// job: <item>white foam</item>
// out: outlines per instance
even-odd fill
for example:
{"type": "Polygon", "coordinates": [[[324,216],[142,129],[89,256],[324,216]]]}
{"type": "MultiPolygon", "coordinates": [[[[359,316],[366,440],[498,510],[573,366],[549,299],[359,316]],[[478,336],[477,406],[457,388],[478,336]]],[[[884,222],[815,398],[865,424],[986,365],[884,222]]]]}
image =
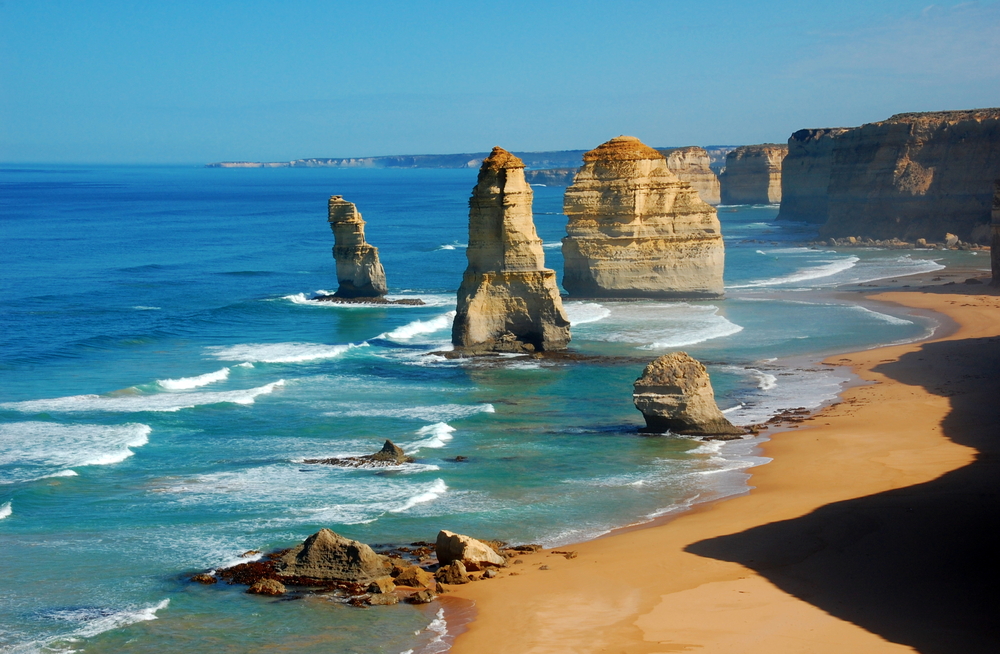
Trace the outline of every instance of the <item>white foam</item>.
{"type": "Polygon", "coordinates": [[[8,483],[32,481],[43,478],[73,476],[75,472],[66,468],[79,466],[108,465],[120,462],[133,455],[132,449],[145,445],[152,430],[148,425],[137,423],[118,425],[65,424],[45,422],[19,422],[0,424],[0,466],[4,466],[4,480],[8,483]]]}
{"type": "Polygon", "coordinates": [[[406,451],[413,452],[425,448],[443,448],[453,437],[451,434],[457,430],[444,422],[440,422],[417,429],[416,434],[423,438],[406,446],[406,451]]]}
{"type": "Polygon", "coordinates": [[[724,316],[719,314],[719,308],[712,305],[694,305],[682,302],[676,303],[644,302],[639,301],[626,303],[612,303],[606,306],[612,312],[609,316],[595,323],[581,325],[576,331],[577,336],[583,339],[611,342],[631,343],[642,349],[662,349],[686,346],[739,333],[743,327],[730,321],[724,316]]]}
{"type": "Polygon", "coordinates": [[[381,334],[375,338],[381,338],[389,340],[408,340],[420,335],[434,333],[451,327],[454,318],[456,314],[455,310],[427,320],[416,320],[385,333],[381,334]]]}
{"type": "Polygon", "coordinates": [[[226,367],[219,370],[197,376],[184,378],[156,380],[157,385],[169,391],[189,390],[227,379],[230,373],[230,369],[226,367]]]}
{"type": "Polygon", "coordinates": [[[407,499],[402,506],[391,511],[395,513],[405,512],[419,504],[430,502],[438,498],[448,491],[448,487],[443,479],[437,478],[428,489],[407,499]]]}
{"type": "Polygon", "coordinates": [[[773,389],[777,384],[777,376],[754,369],[748,369],[748,373],[749,371],[757,381],[757,387],[761,390],[765,391],[773,389]]]}
{"type": "Polygon", "coordinates": [[[161,310],[161,307],[136,305],[138,306],[131,307],[135,310],[142,311],[150,311],[161,310]]]}
{"type": "Polygon", "coordinates": [[[544,243],[542,247],[545,249],[553,249],[560,248],[562,247],[562,243],[557,241],[558,242],[548,243],[544,243]]]}
{"type": "Polygon", "coordinates": [[[469,246],[465,243],[462,243],[458,241],[454,241],[446,244],[439,245],[435,250],[454,250],[457,248],[465,249],[469,246]]]}
{"type": "Polygon", "coordinates": [[[263,386],[244,390],[207,392],[141,394],[137,391],[130,394],[100,395],[84,395],[6,403],[0,404],[1,408],[27,413],[53,412],[58,413],[91,412],[170,412],[213,404],[226,403],[245,405],[253,404],[258,396],[269,394],[279,387],[284,385],[284,379],[263,386]]]}
{"type": "Polygon", "coordinates": [[[863,314],[867,317],[873,318],[876,320],[890,324],[897,325],[910,325],[914,324],[912,321],[875,311],[869,309],[858,305],[848,305],[849,309],[863,314]]]}
{"type": "Polygon", "coordinates": [[[303,293],[296,293],[273,299],[289,301],[295,304],[306,306],[342,310],[351,310],[368,309],[375,307],[382,309],[408,309],[454,305],[456,301],[454,294],[444,295],[402,294],[385,296],[387,300],[420,299],[425,304],[421,305],[402,304],[346,303],[324,301],[313,299],[318,296],[333,295],[332,291],[319,289],[314,293],[309,294],[303,293]]]}
{"type": "Polygon", "coordinates": [[[611,310],[603,305],[595,303],[568,302],[563,305],[572,326],[600,321],[611,315],[611,310]]]}
{"type": "Polygon", "coordinates": [[[431,422],[442,422],[464,418],[481,413],[495,413],[494,405],[488,403],[473,405],[448,404],[423,406],[387,405],[372,405],[367,403],[346,405],[341,410],[327,412],[323,415],[350,417],[387,417],[420,420],[431,422]]]}
{"type": "Polygon", "coordinates": [[[854,267],[860,259],[854,255],[846,258],[826,262],[821,265],[800,269],[793,273],[782,277],[776,277],[738,285],[732,285],[725,287],[733,289],[762,287],[805,282],[832,276],[854,267]]]}
{"type": "Polygon", "coordinates": [[[8,517],[12,514],[12,503],[9,501],[0,506],[0,520],[4,519],[8,517]]]}
{"type": "Polygon", "coordinates": [[[359,345],[349,344],[328,345],[313,343],[289,342],[287,343],[252,343],[227,346],[211,346],[206,348],[210,355],[220,360],[271,363],[298,363],[339,357],[353,348],[367,346],[367,342],[359,345]]]}
{"type": "Polygon", "coordinates": [[[157,604],[143,607],[130,607],[123,609],[103,609],[98,607],[60,610],[47,612],[46,617],[53,619],[77,623],[81,625],[67,636],[58,637],[49,642],[62,641],[71,638],[90,638],[105,632],[125,627],[138,622],[156,620],[156,613],[169,605],[170,599],[165,599],[157,604]]]}

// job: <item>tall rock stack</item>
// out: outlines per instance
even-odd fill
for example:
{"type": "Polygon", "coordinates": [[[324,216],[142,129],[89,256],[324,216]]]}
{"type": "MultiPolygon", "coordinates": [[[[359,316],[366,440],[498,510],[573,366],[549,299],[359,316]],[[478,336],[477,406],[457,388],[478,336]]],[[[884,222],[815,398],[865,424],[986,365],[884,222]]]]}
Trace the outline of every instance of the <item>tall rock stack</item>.
{"type": "Polygon", "coordinates": [[[501,148],[495,147],[489,157],[484,160],[470,202],[468,265],[458,292],[458,304],[451,337],[455,346],[470,353],[499,352],[524,352],[564,349],[570,340],[570,324],[563,307],[556,283],[555,272],[544,267],[544,257],[541,240],[537,237],[532,216],[532,190],[525,180],[523,161],[501,148]]]}
{"type": "Polygon", "coordinates": [[[829,197],[828,189],[833,161],[836,138],[849,130],[845,128],[825,128],[821,129],[802,129],[792,134],[788,142],[788,153],[782,162],[781,173],[781,206],[777,219],[822,224],[828,219],[829,197]]]}
{"type": "Polygon", "coordinates": [[[992,286],[1000,286],[1000,179],[997,179],[994,184],[994,194],[992,204],[992,227],[991,252],[992,286]]]}
{"type": "Polygon", "coordinates": [[[660,150],[666,158],[668,168],[681,180],[689,183],[696,190],[703,201],[712,205],[718,205],[720,201],[720,182],[714,171],[710,168],[711,160],[709,153],[703,148],[695,146],[660,150]]]}
{"type": "Polygon", "coordinates": [[[567,237],[562,240],[565,269],[563,285],[572,296],[634,298],[717,298],[723,296],[724,246],[716,210],[704,202],[693,187],[670,171],[662,154],[633,137],[619,136],[584,154],[584,165],[565,194],[564,211],[568,217],[567,237]]]}
{"type": "Polygon", "coordinates": [[[784,144],[763,144],[759,145],[740,146],[726,156],[726,167],[720,178],[722,204],[772,204],[782,202],[782,189],[781,182],[783,161],[788,152],[788,146],[784,144]]]}
{"type": "Polygon", "coordinates": [[[328,221],[335,238],[333,253],[336,263],[339,287],[334,297],[349,298],[381,297],[387,293],[385,273],[378,257],[378,249],[365,242],[364,227],[365,223],[354,204],[343,200],[343,196],[335,195],[330,197],[328,205],[328,221]]]}

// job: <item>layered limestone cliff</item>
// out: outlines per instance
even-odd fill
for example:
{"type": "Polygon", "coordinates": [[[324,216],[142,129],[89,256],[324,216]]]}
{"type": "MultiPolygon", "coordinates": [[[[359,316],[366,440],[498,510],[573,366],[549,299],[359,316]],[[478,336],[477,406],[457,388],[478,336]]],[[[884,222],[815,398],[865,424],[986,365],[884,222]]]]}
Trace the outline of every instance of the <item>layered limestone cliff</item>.
{"type": "Polygon", "coordinates": [[[934,242],[941,241],[946,233],[955,234],[962,242],[987,243],[990,239],[990,214],[995,181],[1000,175],[1000,108],[977,110],[898,114],[885,121],[863,125],[835,136],[831,169],[828,185],[829,206],[827,221],[820,231],[823,237],[861,236],[876,239],[898,238],[912,242],[922,238],[934,242]]]}
{"type": "Polygon", "coordinates": [[[788,153],[783,161],[781,171],[781,205],[777,219],[821,224],[827,222],[829,198],[828,190],[836,138],[846,132],[849,128],[827,128],[823,129],[803,129],[792,134],[788,142],[788,153]]]}
{"type": "Polygon", "coordinates": [[[659,150],[666,158],[668,168],[681,180],[689,183],[698,193],[701,199],[708,204],[715,205],[720,204],[720,183],[718,177],[711,168],[711,158],[708,152],[703,148],[695,146],[659,150]]]}
{"type": "Polygon", "coordinates": [[[563,286],[572,296],[593,297],[717,298],[723,295],[724,246],[716,210],[704,202],[693,187],[670,171],[662,154],[633,137],[619,136],[584,154],[584,165],[565,194],[564,211],[568,217],[567,234],[562,247],[565,264],[563,286]]]}
{"type": "Polygon", "coordinates": [[[470,202],[468,265],[458,292],[458,303],[451,337],[455,346],[470,353],[491,352],[517,352],[564,349],[570,340],[570,327],[556,283],[555,272],[545,268],[542,244],[535,231],[531,207],[533,193],[525,179],[523,161],[497,146],[483,162],[470,202]]]}
{"type": "Polygon", "coordinates": [[[738,147],[727,155],[725,169],[720,177],[722,204],[774,204],[782,201],[782,189],[781,182],[783,161],[788,152],[788,146],[784,144],[762,144],[738,147]]]}
{"type": "Polygon", "coordinates": [[[993,286],[1000,286],[1000,179],[997,179],[994,184],[994,192],[991,215],[992,231],[991,245],[992,283],[993,286]]]}
{"type": "Polygon", "coordinates": [[[336,263],[339,287],[334,297],[346,298],[382,297],[387,291],[386,280],[384,270],[379,260],[377,248],[366,243],[364,232],[365,223],[354,204],[343,200],[343,196],[335,195],[328,200],[328,221],[335,238],[333,253],[336,263]]]}

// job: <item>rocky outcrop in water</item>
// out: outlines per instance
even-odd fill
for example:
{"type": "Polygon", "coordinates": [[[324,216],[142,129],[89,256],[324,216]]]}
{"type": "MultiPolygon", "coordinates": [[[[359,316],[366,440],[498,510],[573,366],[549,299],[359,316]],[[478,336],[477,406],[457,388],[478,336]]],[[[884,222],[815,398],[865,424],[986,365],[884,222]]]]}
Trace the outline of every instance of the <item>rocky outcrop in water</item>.
{"type": "Polygon", "coordinates": [[[452,335],[453,344],[462,351],[474,354],[490,352],[527,352],[564,349],[570,340],[570,327],[556,283],[555,272],[544,267],[542,243],[535,231],[531,207],[533,193],[525,180],[523,161],[497,146],[483,163],[470,202],[468,265],[458,292],[458,301],[452,335]]]}
{"type": "Polygon", "coordinates": [[[781,206],[777,219],[821,224],[826,222],[828,215],[829,195],[828,190],[833,161],[836,138],[846,132],[848,128],[829,128],[825,129],[803,129],[792,134],[788,142],[788,153],[783,161],[781,171],[781,206]]]}
{"type": "Polygon", "coordinates": [[[666,158],[668,168],[681,180],[689,183],[696,190],[703,201],[711,205],[718,205],[720,201],[720,182],[716,174],[711,168],[711,159],[709,153],[703,148],[695,146],[659,150],[666,158]]]}
{"type": "Polygon", "coordinates": [[[994,186],[995,187],[992,205],[991,220],[991,225],[992,235],[991,242],[992,286],[1000,286],[1000,179],[996,179],[994,186]]]}
{"type": "Polygon", "coordinates": [[[334,296],[340,298],[363,298],[380,297],[386,294],[387,288],[384,270],[379,260],[377,248],[366,243],[364,232],[365,223],[355,205],[344,200],[342,196],[336,195],[330,197],[328,204],[328,221],[335,238],[333,253],[335,259],[339,286],[334,296]]]}
{"type": "MultiPolygon", "coordinates": [[[[898,114],[886,120],[851,129],[835,136],[828,187],[829,210],[820,235],[827,237],[861,236],[876,239],[899,238],[907,241],[926,240],[939,243],[947,232],[966,242],[987,244],[990,239],[990,214],[995,181],[1000,175],[1000,109],[898,114]]],[[[817,179],[811,185],[820,186],[823,179],[817,179]]],[[[820,165],[816,173],[822,177],[820,165]]]]}
{"type": "Polygon", "coordinates": [[[704,202],[693,187],[670,171],[662,154],[633,137],[619,136],[584,154],[584,165],[565,194],[564,211],[568,217],[567,234],[562,249],[565,265],[563,285],[571,296],[594,297],[717,298],[723,295],[724,246],[716,210],[704,202]]]}
{"type": "Polygon", "coordinates": [[[303,464],[317,464],[334,465],[343,467],[368,468],[391,467],[414,462],[413,458],[406,455],[402,449],[387,439],[381,450],[373,454],[354,457],[315,459],[304,459],[303,464]]]}
{"type": "Polygon", "coordinates": [[[722,204],[774,204],[782,201],[782,187],[781,182],[783,161],[788,152],[788,146],[784,144],[761,144],[738,147],[727,155],[725,169],[720,177],[722,204]]]}
{"type": "Polygon", "coordinates": [[[361,584],[366,584],[376,579],[389,575],[392,568],[386,557],[377,554],[366,544],[345,538],[328,529],[323,529],[306,539],[303,544],[289,550],[277,561],[275,568],[279,576],[300,577],[321,580],[345,581],[361,584]]]}
{"type": "Polygon", "coordinates": [[[703,436],[725,439],[739,438],[746,433],[744,429],[733,425],[726,419],[716,404],[709,376],[703,364],[683,352],[676,352],[659,357],[647,365],[642,374],[634,383],[633,401],[636,407],[644,416],[648,431],[661,433],[669,431],[678,434],[703,436]]]}

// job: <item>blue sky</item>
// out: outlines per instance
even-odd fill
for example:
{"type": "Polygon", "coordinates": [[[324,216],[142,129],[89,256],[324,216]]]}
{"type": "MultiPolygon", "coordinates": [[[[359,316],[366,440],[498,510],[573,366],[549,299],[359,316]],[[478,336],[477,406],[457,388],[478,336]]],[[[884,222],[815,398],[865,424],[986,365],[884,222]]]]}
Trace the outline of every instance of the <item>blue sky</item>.
{"type": "Polygon", "coordinates": [[[484,151],[497,144],[516,150],[588,149],[618,134],[632,134],[655,146],[784,142],[791,132],[804,127],[849,126],[882,119],[899,112],[1000,106],[1000,1],[939,5],[904,0],[817,2],[529,1],[457,2],[313,1],[155,2],[0,0],[0,162],[200,163],[227,160],[279,161],[305,157],[484,151]]]}

